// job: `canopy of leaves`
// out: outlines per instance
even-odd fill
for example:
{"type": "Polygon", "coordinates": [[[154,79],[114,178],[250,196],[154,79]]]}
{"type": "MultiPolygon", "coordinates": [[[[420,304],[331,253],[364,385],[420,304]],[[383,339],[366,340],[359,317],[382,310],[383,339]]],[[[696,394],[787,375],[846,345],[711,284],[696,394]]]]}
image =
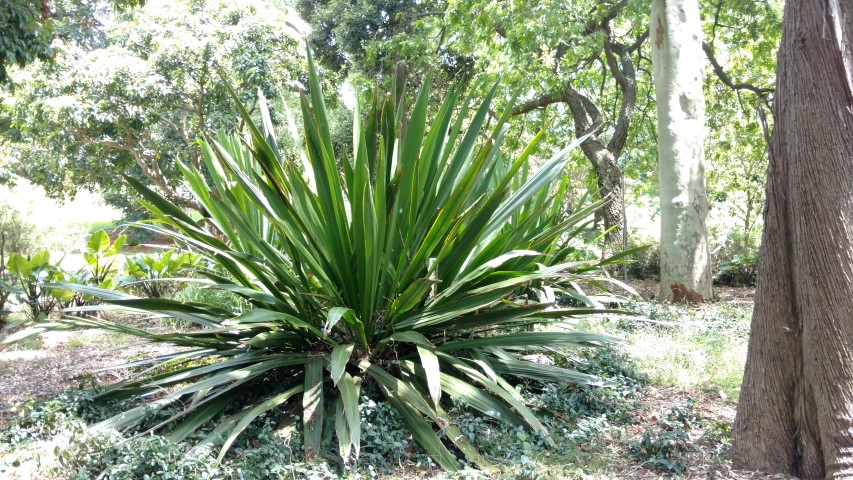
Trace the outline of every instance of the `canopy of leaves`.
{"type": "Polygon", "coordinates": [[[0,85],[8,81],[8,66],[16,65],[22,67],[36,60],[52,61],[57,50],[51,45],[54,38],[74,38],[81,40],[92,35],[98,22],[96,12],[106,5],[121,10],[143,5],[146,0],[112,0],[105,2],[94,0],[0,0],[0,85]]]}
{"type": "MultiPolygon", "coordinates": [[[[638,46],[630,55],[637,92],[636,104],[626,123],[628,127],[624,148],[618,151],[618,162],[627,177],[629,198],[656,196],[658,181],[654,99],[651,80],[650,43],[641,41],[648,33],[650,2],[603,1],[451,0],[444,2],[394,2],[394,9],[377,7],[377,15],[367,15],[359,9],[373,8],[359,2],[304,2],[300,13],[313,26],[314,45],[333,61],[328,66],[374,72],[381,70],[375,62],[379,58],[407,61],[415,72],[427,66],[441,68],[443,51],[465,59],[467,72],[503,78],[496,100],[498,107],[518,88],[522,105],[517,110],[531,126],[539,127],[554,117],[542,146],[555,150],[573,133],[575,119],[563,99],[567,84],[585,96],[598,108],[603,125],[601,135],[606,144],[617,131],[624,93],[606,56],[605,43],[638,46]],[[405,35],[388,35],[390,25],[405,35]],[[396,12],[395,16],[382,16],[382,12],[396,12]],[[378,28],[373,22],[384,21],[378,28]]],[[[765,105],[774,84],[775,50],[779,39],[781,20],[780,0],[752,2],[717,0],[701,2],[704,36],[709,58],[706,70],[706,88],[708,124],[709,192],[720,201],[714,205],[739,217],[755,219],[756,206],[761,204],[765,143],[758,106],[765,105]]],[[[581,174],[572,179],[579,192],[596,185],[581,174]]],[[[521,139],[507,138],[508,145],[523,149],[526,129],[520,129],[521,139]]],[[[589,162],[578,154],[575,168],[581,172],[589,170],[589,162]]]]}
{"type": "Polygon", "coordinates": [[[46,61],[51,59],[55,53],[50,44],[50,37],[43,23],[48,17],[48,2],[44,0],[39,1],[27,0],[0,0],[0,83],[6,82],[8,78],[7,67],[11,65],[23,66],[37,59],[46,61]]]}
{"type": "Polygon", "coordinates": [[[4,99],[2,113],[8,123],[4,153],[10,168],[45,188],[51,196],[70,196],[79,188],[100,189],[113,204],[124,206],[129,204],[120,175],[127,174],[153,185],[172,198],[186,198],[179,186],[178,159],[198,165],[198,132],[237,127],[238,121],[220,75],[244,92],[262,91],[275,100],[305,77],[302,58],[282,12],[263,4],[208,2],[157,2],[150,2],[141,10],[111,13],[115,17],[100,28],[101,40],[69,38],[61,43],[55,64],[35,65],[17,74],[14,94],[4,99]]]}

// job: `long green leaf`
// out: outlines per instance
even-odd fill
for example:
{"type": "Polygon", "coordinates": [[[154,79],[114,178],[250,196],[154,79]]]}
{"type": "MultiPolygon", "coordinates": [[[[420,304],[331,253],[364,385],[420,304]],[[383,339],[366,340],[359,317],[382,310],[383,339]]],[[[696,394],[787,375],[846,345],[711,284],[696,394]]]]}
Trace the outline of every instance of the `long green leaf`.
{"type": "Polygon", "coordinates": [[[303,391],[303,385],[297,385],[260,403],[245,413],[239,415],[240,419],[229,435],[226,439],[217,457],[217,461],[221,461],[239,434],[255,419],[262,414],[277,407],[290,399],[290,397],[303,391]]]}
{"type": "Polygon", "coordinates": [[[332,381],[336,385],[343,375],[347,364],[352,354],[354,348],[354,344],[350,344],[346,345],[339,345],[333,348],[331,356],[330,372],[332,381]]]}
{"type": "Polygon", "coordinates": [[[320,455],[321,451],[322,428],[324,420],[323,403],[323,361],[321,357],[310,361],[306,364],[303,401],[303,432],[305,455],[307,459],[313,459],[320,455]]]}

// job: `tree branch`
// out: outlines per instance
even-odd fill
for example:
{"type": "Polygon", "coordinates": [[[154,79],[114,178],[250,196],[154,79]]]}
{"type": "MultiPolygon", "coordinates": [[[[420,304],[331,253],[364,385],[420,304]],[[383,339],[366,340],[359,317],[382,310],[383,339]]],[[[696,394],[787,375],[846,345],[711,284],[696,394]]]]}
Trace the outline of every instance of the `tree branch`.
{"type": "Polygon", "coordinates": [[[707,42],[703,42],[702,45],[703,50],[709,60],[716,75],[723,84],[734,90],[748,90],[753,92],[766,101],[775,90],[774,88],[764,88],[744,83],[735,83],[731,78],[724,70],[717,60],[711,47],[707,42]]]}
{"type": "Polygon", "coordinates": [[[548,93],[528,102],[518,106],[513,109],[512,114],[514,116],[522,115],[536,109],[543,108],[551,104],[565,102],[566,100],[564,93],[548,93]]]}
{"type": "MultiPolygon", "coordinates": [[[[152,160],[151,164],[146,163],[142,153],[138,147],[130,144],[124,144],[109,140],[103,140],[95,139],[89,136],[82,130],[77,130],[74,134],[76,139],[90,145],[101,146],[130,153],[134,161],[145,176],[167,196],[180,203],[182,207],[203,211],[203,207],[197,202],[185,198],[178,194],[176,190],[169,185],[155,160],[152,160]]],[[[132,134],[127,129],[126,133],[128,140],[132,139],[132,134]]],[[[126,129],[122,122],[118,122],[120,126],[126,129]]]]}
{"type": "Polygon", "coordinates": [[[623,45],[605,40],[605,55],[609,69],[614,76],[622,94],[619,112],[612,137],[608,143],[607,148],[615,158],[619,157],[627,141],[629,126],[636,102],[637,95],[636,74],[628,48],[623,45]],[[620,59],[617,65],[617,55],[620,59]]]}
{"type": "MultiPolygon", "coordinates": [[[[588,35],[600,30],[608,23],[617,16],[620,10],[628,4],[628,0],[621,0],[614,4],[610,5],[603,15],[598,17],[592,16],[597,7],[594,7],[590,12],[591,18],[586,22],[583,34],[588,35]]],[[[600,1],[599,4],[604,4],[604,1],[600,1]]]]}
{"type": "Polygon", "coordinates": [[[647,28],[635,41],[635,42],[626,48],[629,53],[633,53],[642,47],[643,44],[649,35],[649,31],[647,28]]]}

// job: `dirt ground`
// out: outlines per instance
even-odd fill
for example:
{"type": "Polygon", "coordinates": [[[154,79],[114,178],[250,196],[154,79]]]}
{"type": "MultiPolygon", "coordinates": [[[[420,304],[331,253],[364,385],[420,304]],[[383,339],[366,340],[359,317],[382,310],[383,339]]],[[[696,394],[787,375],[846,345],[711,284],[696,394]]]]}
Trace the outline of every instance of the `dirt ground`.
{"type": "MultiPolygon", "coordinates": [[[[79,330],[75,331],[58,331],[45,333],[37,340],[25,340],[19,345],[7,346],[0,351],[0,427],[9,419],[15,404],[47,397],[57,394],[70,387],[88,386],[94,383],[108,385],[124,379],[123,371],[110,368],[126,362],[145,357],[166,354],[176,349],[170,346],[153,344],[137,345],[127,344],[133,340],[97,330],[79,330]]],[[[144,326],[144,322],[136,321],[134,326],[144,326]]]]}

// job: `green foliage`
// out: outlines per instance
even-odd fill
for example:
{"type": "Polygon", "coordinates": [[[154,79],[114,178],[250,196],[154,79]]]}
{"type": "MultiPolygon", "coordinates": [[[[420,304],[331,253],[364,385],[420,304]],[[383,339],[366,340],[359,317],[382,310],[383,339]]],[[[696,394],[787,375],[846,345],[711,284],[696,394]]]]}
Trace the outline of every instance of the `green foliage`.
{"type": "Polygon", "coordinates": [[[713,253],[715,275],[714,279],[715,285],[738,287],[755,287],[757,282],[760,239],[760,229],[752,230],[746,236],[740,229],[732,231],[721,240],[713,253]]]}
{"type": "Polygon", "coordinates": [[[94,234],[100,230],[109,231],[114,231],[119,230],[120,226],[119,222],[111,221],[97,221],[88,225],[88,231],[86,232],[89,237],[94,234]]]}
{"type": "MultiPolygon", "coordinates": [[[[87,390],[72,389],[52,398],[19,406],[12,425],[0,433],[0,438],[17,448],[58,435],[71,435],[69,445],[58,449],[60,469],[56,476],[80,478],[124,478],[132,472],[166,478],[187,474],[188,469],[207,463],[207,474],[223,479],[312,478],[398,478],[400,466],[432,469],[435,465],[410,434],[401,413],[389,401],[375,400],[377,392],[362,391],[360,405],[362,450],[358,465],[344,467],[336,461],[302,462],[303,440],[296,426],[302,417],[292,411],[270,412],[248,427],[244,436],[236,441],[231,453],[217,466],[214,451],[209,446],[191,450],[192,443],[208,434],[215,423],[190,436],[187,441],[176,444],[167,439],[169,431],[136,439],[131,437],[176,412],[150,410],[143,424],[126,432],[123,437],[107,432],[90,433],[80,429],[79,419],[98,421],[132,405],[127,403],[104,408],[93,402],[93,393],[87,390]]],[[[588,388],[582,386],[545,384],[541,392],[537,382],[530,382],[530,390],[519,389],[527,403],[539,409],[558,446],[552,447],[545,436],[532,433],[522,427],[502,423],[461,402],[455,402],[450,412],[464,435],[490,460],[501,465],[501,478],[536,478],[545,456],[563,455],[567,450],[577,452],[598,443],[612,431],[633,422],[631,415],[638,407],[628,392],[644,380],[625,355],[609,347],[601,349],[582,349],[578,358],[570,360],[579,370],[614,375],[608,387],[588,388]],[[584,389],[587,395],[571,397],[571,392],[584,389]],[[621,405],[614,402],[614,395],[624,395],[621,405]]],[[[336,447],[329,445],[324,448],[324,457],[334,459],[336,447]]],[[[168,370],[157,368],[157,375],[180,369],[180,363],[176,362],[168,370]]],[[[488,478],[488,472],[482,471],[479,478],[488,478]]],[[[135,371],[142,371],[147,367],[141,364],[135,371]]]]}
{"type": "MultiPolygon", "coordinates": [[[[321,480],[326,479],[332,480],[348,477],[340,474],[341,469],[328,461],[303,462],[301,456],[302,438],[294,428],[277,428],[274,420],[268,417],[256,427],[252,427],[247,433],[248,440],[234,446],[234,455],[223,469],[221,477],[243,480],[253,480],[305,478],[321,480]]],[[[293,423],[299,420],[295,415],[284,422],[293,423]]],[[[210,462],[215,464],[215,455],[210,455],[210,462]]]]}
{"type": "Polygon", "coordinates": [[[141,436],[119,444],[115,435],[101,433],[87,435],[84,440],[75,442],[68,447],[56,450],[62,468],[74,473],[68,478],[82,480],[98,476],[118,480],[133,480],[145,478],[154,478],[166,480],[201,479],[210,479],[219,478],[219,467],[210,457],[209,453],[203,449],[196,451],[189,451],[166,438],[158,436],[141,436]]]}
{"type": "Polygon", "coordinates": [[[450,91],[433,121],[428,123],[429,81],[419,93],[403,135],[394,99],[376,96],[365,115],[355,114],[353,158],[340,161],[333,154],[319,79],[312,70],[308,93],[302,97],[305,138],[304,165],[282,155],[274,141],[269,114],[261,100],[262,128],[241,108],[250,137],[243,140],[222,134],[201,146],[211,184],[193,166],[181,165],[187,184],[210,215],[208,230],[163,197],[129,177],[157,223],[140,225],[189,245],[232,277],[207,273],[215,287],[243,295],[255,308],[241,314],[206,305],[181,304],[167,299],[142,299],[101,289],[73,286],[82,293],[97,294],[114,307],[188,320],[204,328],[198,331],[158,334],[98,319],[66,318],[21,334],[16,339],[48,328],[95,327],[138,336],[147,341],[172,343],[190,349],[152,359],[152,364],[175,360],[212,359],[213,365],[191,365],[172,372],[119,383],[98,396],[102,399],[119,399],[163,391],[162,397],[99,424],[99,428],[125,429],[142,421],[145,411],[172,406],[178,411],[163,424],[177,423],[168,436],[178,442],[222,413],[228,416],[200,444],[221,444],[220,459],[256,417],[285,405],[301,405],[303,450],[309,460],[321,455],[325,439],[337,438],[339,455],[347,462],[360,456],[360,390],[378,392],[399,412],[411,435],[440,467],[456,471],[461,456],[482,467],[489,465],[460,431],[445,407],[459,401],[512,426],[526,428],[549,441],[547,429],[510,384],[517,379],[598,384],[598,377],[557,366],[531,363],[529,355],[555,348],[601,345],[610,338],[577,330],[565,319],[605,311],[592,305],[559,309],[547,291],[549,283],[598,279],[589,262],[575,262],[567,235],[580,229],[600,203],[570,214],[563,209],[561,190],[554,182],[565,165],[570,145],[532,174],[527,160],[536,142],[511,162],[499,150],[507,129],[504,114],[485,143],[479,142],[490,104],[490,96],[471,113],[458,91],[450,91]],[[236,413],[227,409],[234,404],[246,406],[236,413]]]}
{"type": "MultiPolygon", "coordinates": [[[[11,285],[18,281],[9,271],[6,266],[7,260],[11,254],[16,253],[24,255],[34,253],[33,249],[35,244],[35,226],[24,219],[19,210],[5,202],[0,202],[0,281],[11,285]]],[[[0,321],[7,315],[6,304],[13,291],[5,287],[0,283],[0,321]]]]}
{"type": "Polygon", "coordinates": [[[198,266],[199,256],[190,252],[178,252],[171,249],[157,254],[137,254],[127,256],[123,265],[123,272],[125,276],[120,280],[120,285],[137,291],[148,298],[159,298],[174,291],[178,287],[174,284],[167,281],[171,278],[181,276],[188,276],[194,268],[198,266]]]}
{"type": "Polygon", "coordinates": [[[631,278],[642,279],[660,279],[660,248],[658,243],[651,239],[647,238],[637,243],[635,239],[631,239],[629,243],[629,248],[634,248],[641,245],[650,245],[649,248],[639,251],[632,258],[633,262],[628,264],[628,273],[631,278]]]}
{"type": "Polygon", "coordinates": [[[759,256],[737,256],[729,261],[724,263],[720,266],[717,274],[714,279],[715,285],[722,285],[736,287],[752,287],[756,286],[758,276],[759,256]]]}
{"type": "MultiPolygon", "coordinates": [[[[375,396],[361,395],[359,406],[359,412],[362,420],[361,431],[362,446],[360,454],[360,464],[378,473],[390,473],[398,469],[401,464],[414,463],[422,465],[430,465],[429,458],[424,451],[416,442],[408,431],[402,415],[391,403],[373,400],[375,396]]],[[[462,431],[464,423],[460,418],[456,417],[462,431]]]]}
{"type": "MultiPolygon", "coordinates": [[[[299,0],[297,10],[311,26],[311,41],[329,69],[363,71],[371,79],[379,72],[389,72],[396,61],[408,64],[410,72],[439,69],[466,79],[478,74],[501,75],[502,85],[495,110],[518,89],[526,107],[514,111],[537,130],[553,119],[541,148],[558,149],[586,113],[577,114],[566,104],[568,86],[586,97],[607,128],[596,138],[608,146],[618,143],[609,133],[618,128],[625,94],[619,87],[620,72],[636,85],[636,107],[629,111],[626,142],[615,158],[627,179],[627,201],[640,203],[658,194],[655,106],[653,102],[648,28],[650,1],[604,2],[590,0],[567,2],[513,0],[509,2],[490,0],[402,2],[352,2],[336,0],[299,0]],[[622,46],[632,49],[629,56],[620,58],[618,51],[622,46]]],[[[705,150],[709,165],[707,182],[711,208],[719,213],[727,230],[737,230],[746,235],[760,230],[767,156],[765,133],[772,131],[772,113],[769,107],[775,76],[775,54],[781,32],[781,1],[751,2],[725,0],[701,3],[704,39],[723,75],[708,62],[704,83],[709,129],[705,150]]],[[[587,162],[578,153],[570,167],[577,173],[570,178],[574,191],[599,188],[587,162]]],[[[509,134],[506,144],[511,148],[523,148],[528,140],[523,131],[509,134]]]]}
{"type": "Polygon", "coordinates": [[[607,378],[609,384],[599,388],[582,385],[546,385],[538,396],[538,403],[550,411],[566,415],[570,418],[595,417],[604,417],[610,421],[623,423],[630,422],[632,416],[637,407],[636,398],[647,381],[646,376],[637,370],[632,360],[624,353],[620,352],[611,346],[599,349],[584,349],[579,358],[562,359],[557,363],[581,372],[607,378]]]}
{"type": "Polygon", "coordinates": [[[86,265],[79,276],[83,282],[108,290],[115,287],[114,276],[117,270],[114,265],[120,251],[125,244],[127,239],[126,235],[121,234],[112,242],[106,230],[98,230],[91,234],[87,239],[83,255],[86,265]]]}
{"type": "Polygon", "coordinates": [[[220,74],[247,93],[242,99],[246,104],[259,88],[270,98],[278,99],[304,77],[303,61],[282,12],[265,2],[176,1],[152,0],[143,8],[124,11],[108,8],[85,14],[98,34],[97,41],[70,35],[56,39],[60,52],[54,65],[33,65],[15,77],[19,85],[0,105],[0,121],[6,142],[0,154],[10,163],[10,168],[46,190],[51,197],[72,198],[78,189],[94,189],[103,193],[107,202],[125,210],[135,206],[121,177],[125,174],[157,187],[177,201],[184,199],[177,159],[199,162],[198,133],[211,129],[232,128],[237,125],[231,101],[220,74]],[[101,18],[110,18],[110,22],[98,23],[101,18]]]}
{"type": "Polygon", "coordinates": [[[690,399],[685,406],[673,408],[664,418],[659,419],[656,425],[650,426],[644,431],[640,438],[629,442],[630,453],[635,460],[648,467],[664,472],[680,475],[684,473],[688,464],[686,454],[692,450],[689,434],[689,430],[697,425],[699,419],[693,410],[694,404],[690,399]]]}
{"type": "MultiPolygon", "coordinates": [[[[233,292],[217,288],[215,284],[206,284],[199,282],[189,282],[185,287],[174,293],[174,299],[179,302],[184,303],[194,303],[207,305],[227,311],[239,314],[243,313],[251,309],[250,303],[243,297],[233,292]]],[[[189,321],[186,326],[192,325],[189,321]]]]}
{"type": "Polygon", "coordinates": [[[49,251],[43,250],[33,255],[25,257],[18,253],[13,253],[5,265],[10,277],[10,282],[0,280],[0,288],[4,289],[17,297],[19,301],[27,306],[31,320],[44,320],[56,307],[61,302],[68,302],[76,295],[72,291],[65,289],[49,289],[44,286],[48,283],[65,280],[65,274],[59,266],[59,262],[51,263],[49,251]]]}
{"type": "MultiPolygon", "coordinates": [[[[733,83],[752,86],[755,90],[743,88],[734,89],[724,84],[711,67],[704,88],[709,133],[705,146],[707,162],[714,167],[707,170],[708,205],[726,219],[723,228],[732,235],[746,239],[760,234],[768,157],[767,140],[773,128],[772,99],[776,68],[776,56],[781,34],[782,2],[778,0],[759,2],[742,2],[735,0],[725,0],[717,2],[702,2],[700,6],[704,24],[705,43],[713,50],[726,75],[733,83]]],[[[750,241],[737,245],[737,251],[723,254],[721,261],[727,261],[735,255],[752,255],[750,241]]]]}
{"type": "Polygon", "coordinates": [[[93,399],[93,392],[81,388],[70,388],[52,397],[36,401],[29,401],[13,406],[11,410],[15,415],[14,421],[0,432],[0,438],[4,443],[18,445],[48,438],[80,420],[91,422],[100,421],[106,418],[107,408],[96,405],[93,399]]]}
{"type": "MultiPolygon", "coordinates": [[[[73,38],[83,42],[92,41],[94,26],[98,24],[97,12],[105,4],[96,0],[43,0],[37,1],[15,0],[0,0],[0,36],[3,40],[0,46],[0,85],[9,82],[8,67],[15,65],[21,67],[37,60],[51,63],[58,52],[52,42],[56,38],[68,39],[73,38]]],[[[119,10],[135,7],[143,4],[145,0],[110,0],[109,5],[119,10]]]]}
{"type": "Polygon", "coordinates": [[[389,79],[392,73],[398,73],[395,88],[399,89],[407,77],[420,81],[419,73],[431,67],[440,73],[437,83],[439,88],[449,86],[448,81],[465,82],[473,76],[475,64],[473,56],[459,54],[450,35],[441,34],[447,2],[431,0],[423,1],[390,1],[354,2],[338,0],[298,0],[295,7],[301,18],[310,25],[309,43],[320,64],[330,72],[344,77],[352,73],[371,82],[377,77],[389,79]]]}
{"type": "Polygon", "coordinates": [[[36,232],[37,227],[28,220],[16,206],[6,201],[0,201],[0,235],[2,235],[2,239],[0,239],[0,250],[5,257],[2,263],[6,264],[5,261],[11,253],[19,253],[23,255],[28,255],[36,253],[34,249],[38,244],[36,232]]]}
{"type": "Polygon", "coordinates": [[[2,40],[0,50],[0,84],[8,81],[8,67],[14,65],[23,66],[37,59],[48,61],[53,58],[55,51],[50,45],[50,37],[43,24],[48,14],[46,2],[41,3],[32,1],[8,0],[1,0],[0,5],[0,36],[2,40]]]}

